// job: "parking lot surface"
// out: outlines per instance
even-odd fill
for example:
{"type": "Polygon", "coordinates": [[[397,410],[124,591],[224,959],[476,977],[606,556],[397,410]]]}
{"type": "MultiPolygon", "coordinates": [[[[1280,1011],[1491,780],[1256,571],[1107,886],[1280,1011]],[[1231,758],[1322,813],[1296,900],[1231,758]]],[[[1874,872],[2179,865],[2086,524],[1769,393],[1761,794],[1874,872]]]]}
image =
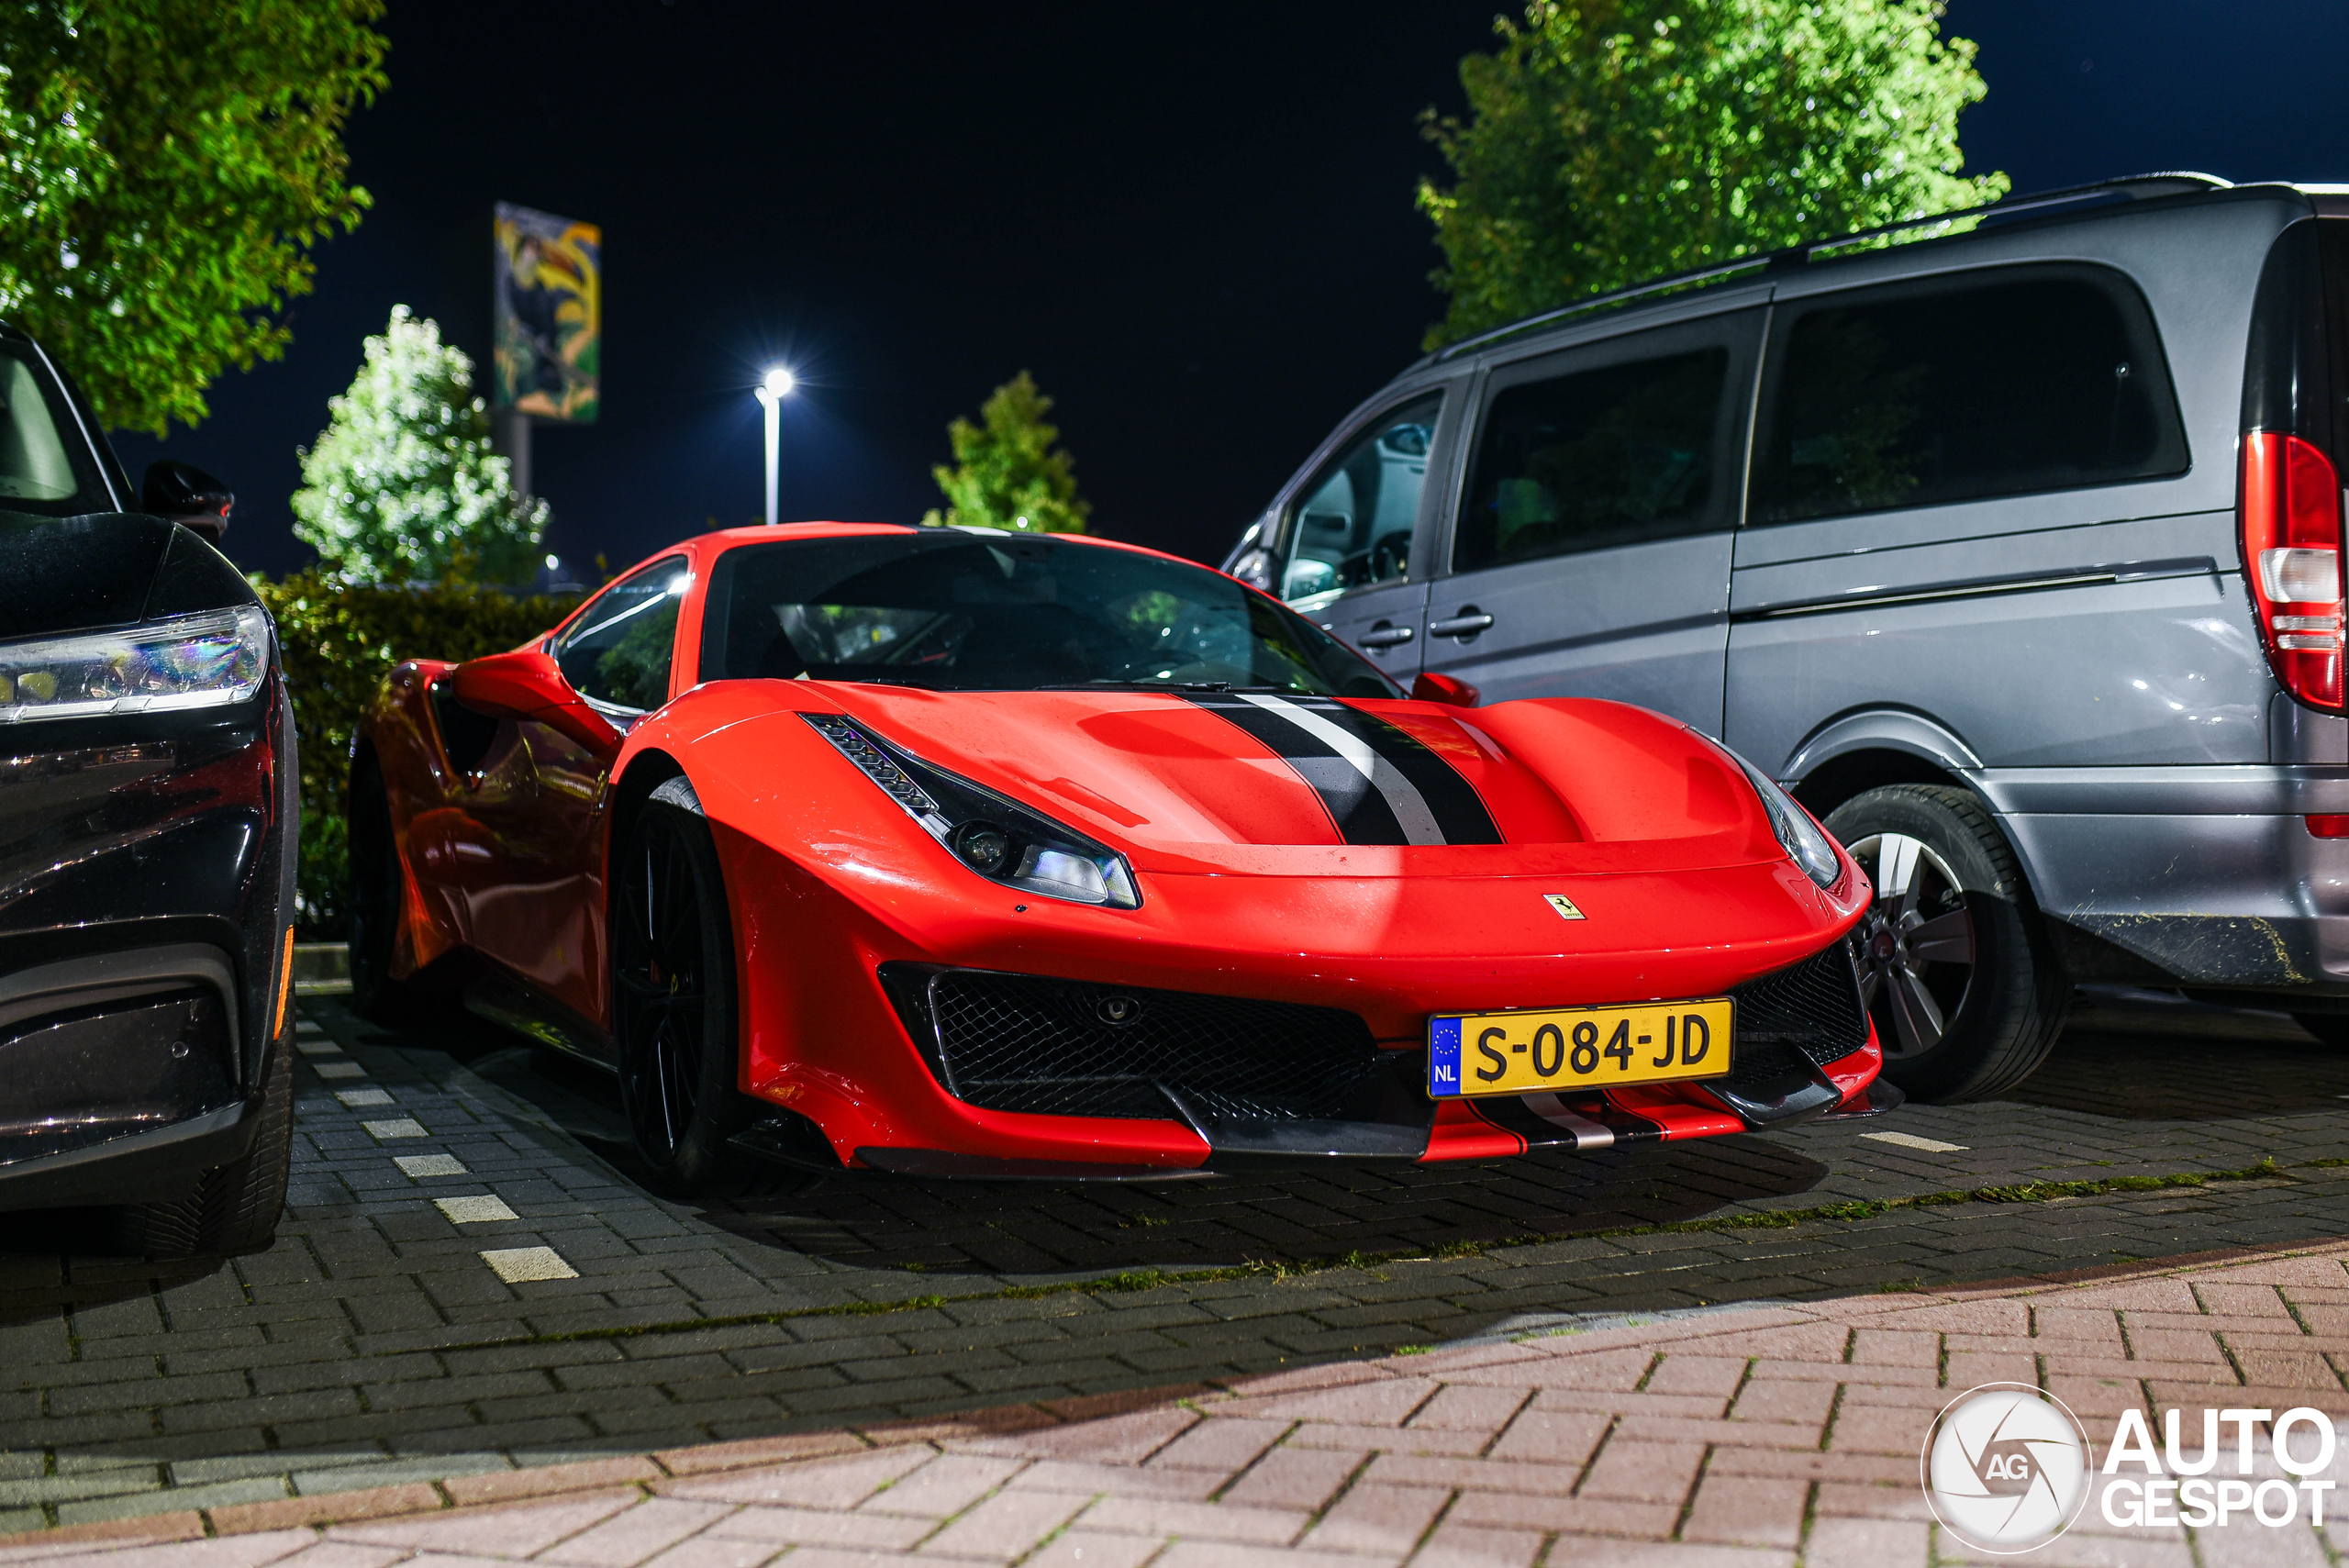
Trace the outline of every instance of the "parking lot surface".
{"type": "Polygon", "coordinates": [[[360,1021],[334,998],[306,998],[295,1186],[276,1248],[228,1262],[166,1268],[70,1255],[70,1221],[12,1221],[0,1286],[0,1529],[17,1530],[462,1477],[610,1455],[1019,1407],[1064,1411],[1119,1391],[1223,1383],[1431,1347],[1493,1346],[1665,1309],[1853,1298],[2349,1232],[2349,1063],[2278,1016],[2229,1013],[2150,996],[2099,993],[2081,1007],[2052,1062],[2008,1100],[1665,1149],[1534,1156],[1501,1165],[1074,1188],[847,1179],[770,1206],[675,1207],[633,1185],[609,1082],[464,1019],[398,1034],[360,1021]]]}

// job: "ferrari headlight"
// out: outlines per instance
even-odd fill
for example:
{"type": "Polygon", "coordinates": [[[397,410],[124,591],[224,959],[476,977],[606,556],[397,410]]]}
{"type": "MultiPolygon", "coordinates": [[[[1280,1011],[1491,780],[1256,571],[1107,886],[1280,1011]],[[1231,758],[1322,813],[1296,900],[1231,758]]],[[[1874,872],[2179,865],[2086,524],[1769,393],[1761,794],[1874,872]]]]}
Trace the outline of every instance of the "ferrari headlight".
{"type": "Polygon", "coordinates": [[[1141,902],[1129,865],[1119,853],[1015,800],[925,762],[874,738],[852,720],[840,715],[805,714],[801,716],[963,863],[984,877],[1027,893],[1077,903],[1131,909],[1141,902]]]}
{"type": "Polygon", "coordinates": [[[257,606],[249,606],[184,617],[119,630],[0,643],[0,723],[181,710],[229,705],[250,698],[267,674],[270,646],[266,614],[257,606]]]}
{"type": "Polygon", "coordinates": [[[1831,888],[1842,875],[1842,863],[1833,842],[1805,808],[1796,802],[1777,783],[1726,747],[1720,747],[1738,765],[1758,794],[1777,839],[1800,869],[1821,889],[1831,888]]]}

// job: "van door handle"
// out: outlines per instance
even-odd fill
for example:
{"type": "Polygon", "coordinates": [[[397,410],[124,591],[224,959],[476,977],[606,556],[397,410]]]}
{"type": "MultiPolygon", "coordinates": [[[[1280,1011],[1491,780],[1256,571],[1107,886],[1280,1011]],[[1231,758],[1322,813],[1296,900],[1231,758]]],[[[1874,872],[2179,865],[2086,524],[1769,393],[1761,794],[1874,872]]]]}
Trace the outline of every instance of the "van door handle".
{"type": "Polygon", "coordinates": [[[1456,638],[1464,641],[1494,626],[1495,617],[1479,611],[1473,604],[1463,607],[1455,617],[1432,622],[1427,628],[1431,635],[1456,638]]]}
{"type": "Polygon", "coordinates": [[[1379,651],[1407,643],[1415,639],[1415,628],[1408,627],[1397,627],[1388,621],[1381,620],[1359,639],[1359,645],[1364,649],[1379,651]]]}

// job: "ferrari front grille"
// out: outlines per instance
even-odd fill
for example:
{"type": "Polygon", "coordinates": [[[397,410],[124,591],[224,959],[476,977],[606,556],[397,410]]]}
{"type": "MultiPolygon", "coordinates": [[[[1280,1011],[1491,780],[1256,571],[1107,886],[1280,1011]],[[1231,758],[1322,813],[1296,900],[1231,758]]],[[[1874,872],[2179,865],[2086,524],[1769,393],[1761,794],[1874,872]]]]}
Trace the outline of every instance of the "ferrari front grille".
{"type": "Polygon", "coordinates": [[[1798,963],[1733,988],[1730,993],[1736,1005],[1736,1051],[1731,1084],[1764,1080],[1809,1064],[1823,1067],[1865,1047],[1868,1023],[1860,999],[1857,976],[1847,944],[1839,941],[1798,963]]]}
{"type": "Polygon", "coordinates": [[[1379,1073],[1383,1060],[1361,1018],[1340,1009],[980,971],[943,970],[894,963],[882,966],[881,976],[948,1092],[982,1108],[1054,1115],[1182,1119],[1162,1085],[1206,1114],[1251,1119],[1343,1118],[1379,1073]]]}

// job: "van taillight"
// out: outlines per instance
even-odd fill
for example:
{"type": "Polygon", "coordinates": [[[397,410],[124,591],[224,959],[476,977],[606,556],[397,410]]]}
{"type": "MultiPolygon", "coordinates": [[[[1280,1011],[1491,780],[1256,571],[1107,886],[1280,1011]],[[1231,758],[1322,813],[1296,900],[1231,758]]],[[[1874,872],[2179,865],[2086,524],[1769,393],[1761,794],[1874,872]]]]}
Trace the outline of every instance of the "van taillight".
{"type": "Polygon", "coordinates": [[[2243,435],[2240,523],[2243,563],[2272,665],[2282,686],[2303,704],[2332,711],[2343,709],[2343,582],[2342,573],[2342,499],[2339,477],[2332,462],[2321,450],[2300,437],[2254,430],[2243,435]]]}

